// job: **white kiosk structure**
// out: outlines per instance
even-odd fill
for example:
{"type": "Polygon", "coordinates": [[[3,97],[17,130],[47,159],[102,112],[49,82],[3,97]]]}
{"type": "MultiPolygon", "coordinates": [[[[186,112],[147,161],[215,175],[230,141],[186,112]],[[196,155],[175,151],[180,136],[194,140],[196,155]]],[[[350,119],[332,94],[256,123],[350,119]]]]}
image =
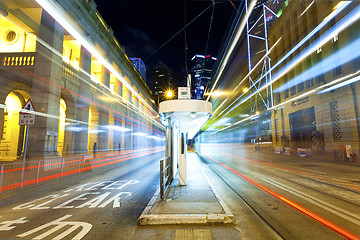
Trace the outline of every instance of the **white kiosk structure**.
{"type": "Polygon", "coordinates": [[[172,178],[174,178],[178,169],[179,173],[179,185],[187,185],[187,140],[193,138],[196,133],[212,114],[212,104],[206,101],[200,100],[184,99],[186,100],[170,100],[161,102],[159,108],[160,118],[163,124],[167,127],[166,132],[166,155],[171,157],[172,178]]]}

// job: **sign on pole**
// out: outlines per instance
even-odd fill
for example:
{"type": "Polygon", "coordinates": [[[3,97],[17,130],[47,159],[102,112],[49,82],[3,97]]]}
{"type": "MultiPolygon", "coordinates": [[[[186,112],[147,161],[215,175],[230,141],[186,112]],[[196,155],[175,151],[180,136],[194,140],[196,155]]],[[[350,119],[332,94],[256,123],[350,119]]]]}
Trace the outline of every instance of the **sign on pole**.
{"type": "Polygon", "coordinates": [[[190,99],[190,88],[188,87],[178,87],[178,99],[190,99]]]}
{"type": "Polygon", "coordinates": [[[35,114],[30,113],[27,111],[31,111],[35,112],[36,111],[32,103],[31,99],[29,99],[26,103],[23,108],[20,112],[19,117],[19,125],[26,125],[25,145],[24,147],[23,158],[23,164],[21,180],[21,190],[23,186],[24,173],[27,149],[28,138],[29,132],[29,125],[34,125],[35,121],[35,114]]]}
{"type": "Polygon", "coordinates": [[[24,112],[23,110],[32,111],[36,111],[33,105],[31,100],[29,99],[26,103],[23,108],[20,112],[19,119],[19,125],[34,125],[35,121],[35,115],[28,112],[24,112]]]}

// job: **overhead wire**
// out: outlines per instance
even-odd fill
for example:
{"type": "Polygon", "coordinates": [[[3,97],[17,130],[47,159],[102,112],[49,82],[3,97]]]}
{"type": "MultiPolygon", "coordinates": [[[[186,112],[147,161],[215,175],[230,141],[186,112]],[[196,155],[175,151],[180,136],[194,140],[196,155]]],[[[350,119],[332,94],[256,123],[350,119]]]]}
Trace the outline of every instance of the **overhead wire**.
{"type": "Polygon", "coordinates": [[[193,19],[181,29],[176,33],[169,39],[156,50],[146,58],[145,59],[144,61],[148,60],[151,57],[163,47],[174,38],[180,33],[187,27],[192,23],[204,13],[213,5],[211,4],[193,19]]]}
{"type": "Polygon", "coordinates": [[[186,22],[187,18],[186,20],[187,13],[186,8],[187,10],[187,6],[186,4],[187,0],[184,0],[184,46],[185,50],[184,48],[185,54],[185,64],[186,74],[186,78],[188,78],[188,73],[189,75],[188,71],[187,60],[187,53],[188,47],[187,43],[186,26],[187,26],[186,22]]]}
{"type": "MultiPolygon", "coordinates": [[[[212,0],[212,7],[213,5],[212,13],[210,21],[210,23],[207,39],[205,50],[205,54],[203,55],[207,56],[208,47],[210,36],[213,20],[215,8],[215,2],[216,1],[212,0]]],[[[205,63],[206,59],[205,57],[203,61],[202,72],[200,78],[201,79],[205,71],[205,63]]],[[[207,82],[206,87],[204,91],[205,92],[208,86],[209,82],[207,82]]]]}

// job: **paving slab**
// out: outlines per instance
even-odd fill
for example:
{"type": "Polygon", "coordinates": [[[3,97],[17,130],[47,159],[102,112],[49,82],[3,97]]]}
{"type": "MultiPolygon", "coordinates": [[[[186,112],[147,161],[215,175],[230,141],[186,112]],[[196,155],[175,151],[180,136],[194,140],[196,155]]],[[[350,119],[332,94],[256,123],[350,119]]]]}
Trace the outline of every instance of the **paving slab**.
{"type": "Polygon", "coordinates": [[[203,167],[198,157],[195,153],[188,153],[187,166],[188,166],[187,173],[187,185],[181,187],[178,180],[178,173],[176,176],[165,195],[163,201],[160,197],[160,191],[158,189],[141,215],[138,220],[139,225],[154,225],[177,224],[204,224],[223,223],[225,224],[234,223],[234,217],[211,183],[211,182],[202,169],[203,167]]]}

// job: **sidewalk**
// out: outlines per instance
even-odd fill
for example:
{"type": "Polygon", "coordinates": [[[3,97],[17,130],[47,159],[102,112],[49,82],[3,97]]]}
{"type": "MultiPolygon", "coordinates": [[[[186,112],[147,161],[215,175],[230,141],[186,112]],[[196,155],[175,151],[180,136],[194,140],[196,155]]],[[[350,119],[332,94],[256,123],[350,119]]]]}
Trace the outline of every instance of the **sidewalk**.
{"type": "Polygon", "coordinates": [[[178,174],[169,187],[168,191],[163,200],[160,199],[159,188],[148,204],[139,218],[137,222],[141,225],[154,225],[177,224],[193,224],[234,223],[234,217],[222,199],[216,192],[216,191],[202,169],[203,168],[198,157],[195,153],[188,153],[187,166],[187,175],[188,177],[186,186],[179,186],[178,174]]]}

